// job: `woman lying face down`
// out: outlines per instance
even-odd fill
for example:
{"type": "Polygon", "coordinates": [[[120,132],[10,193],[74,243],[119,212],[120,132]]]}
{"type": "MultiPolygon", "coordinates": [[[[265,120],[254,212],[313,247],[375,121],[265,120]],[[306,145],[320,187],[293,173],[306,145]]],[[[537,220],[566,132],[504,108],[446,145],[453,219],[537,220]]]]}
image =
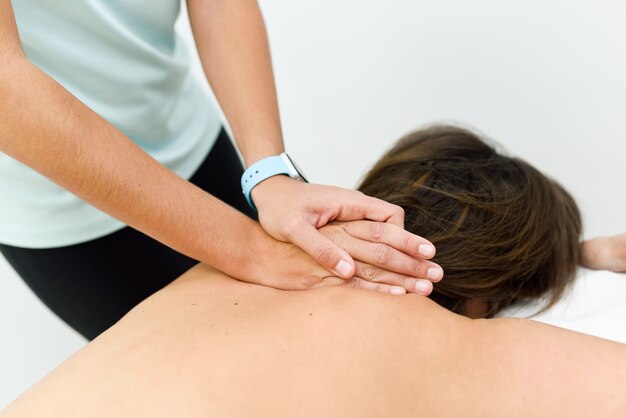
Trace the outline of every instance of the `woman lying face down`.
{"type": "Polygon", "coordinates": [[[580,256],[581,217],[575,201],[561,186],[521,159],[505,156],[470,131],[453,126],[436,126],[408,134],[380,159],[366,176],[358,190],[400,206],[405,210],[405,228],[430,240],[438,250],[433,260],[444,268],[445,278],[435,284],[431,297],[434,301],[454,312],[473,317],[491,317],[514,302],[530,298],[547,297],[546,309],[553,305],[573,279],[580,256]]]}
{"type": "MultiPolygon", "coordinates": [[[[138,305],[122,319],[1,412],[0,418],[71,417],[264,417],[460,417],[510,416],[531,417],[626,417],[626,399],[621,395],[626,381],[626,346],[527,320],[506,318],[473,320],[452,313],[427,298],[412,294],[401,297],[334,286],[298,292],[280,290],[239,281],[200,263],[179,278],[138,305]]],[[[561,275],[564,258],[571,274],[577,261],[577,245],[549,248],[563,242],[577,242],[580,224],[575,205],[563,190],[518,160],[504,160],[481,142],[445,139],[446,146],[437,143],[437,132],[466,132],[439,128],[418,132],[401,141],[369,174],[361,190],[385,198],[392,196],[405,208],[407,227],[426,230],[434,239],[448,276],[435,287],[434,300],[447,307],[467,313],[467,301],[481,298],[489,307],[485,316],[518,298],[561,292],[572,274],[561,275]],[[414,158],[421,142],[411,139],[421,135],[430,137],[430,164],[414,158]],[[575,232],[553,214],[568,207],[575,232]],[[562,227],[573,234],[551,236],[562,227]],[[466,149],[471,142],[480,145],[473,153],[466,149]],[[461,169],[475,163],[477,169],[461,169]],[[491,260],[493,253],[502,259],[491,260]],[[541,201],[530,207],[527,202],[541,201]]]]}

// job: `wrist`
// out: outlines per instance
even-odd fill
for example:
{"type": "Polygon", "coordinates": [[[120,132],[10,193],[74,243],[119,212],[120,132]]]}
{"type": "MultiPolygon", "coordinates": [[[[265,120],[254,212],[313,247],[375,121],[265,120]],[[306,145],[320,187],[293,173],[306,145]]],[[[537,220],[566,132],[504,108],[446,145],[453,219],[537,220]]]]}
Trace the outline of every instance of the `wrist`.
{"type": "Polygon", "coordinates": [[[285,175],[293,179],[298,179],[306,182],[305,177],[291,159],[288,154],[283,152],[283,153],[266,158],[259,161],[246,169],[242,175],[241,180],[241,184],[242,190],[247,201],[252,208],[256,209],[252,192],[260,185],[265,183],[262,188],[267,189],[269,184],[283,181],[274,179],[285,175]]]}
{"type": "Polygon", "coordinates": [[[279,252],[279,246],[284,243],[278,241],[265,232],[259,224],[259,227],[254,229],[250,235],[245,253],[246,262],[244,264],[243,274],[246,276],[242,279],[251,283],[261,283],[262,279],[266,277],[270,269],[267,264],[268,260],[274,260],[279,252]]]}
{"type": "Polygon", "coordinates": [[[240,280],[284,290],[299,290],[308,289],[318,286],[323,279],[329,275],[327,271],[299,248],[292,244],[275,239],[263,231],[259,234],[255,234],[251,239],[251,250],[250,259],[255,261],[249,264],[246,273],[246,277],[240,280]]]}
{"type": "Polygon", "coordinates": [[[268,195],[273,195],[272,191],[286,186],[298,180],[292,178],[284,174],[272,176],[257,184],[251,192],[251,196],[256,203],[260,200],[263,200],[263,196],[268,195]]]}

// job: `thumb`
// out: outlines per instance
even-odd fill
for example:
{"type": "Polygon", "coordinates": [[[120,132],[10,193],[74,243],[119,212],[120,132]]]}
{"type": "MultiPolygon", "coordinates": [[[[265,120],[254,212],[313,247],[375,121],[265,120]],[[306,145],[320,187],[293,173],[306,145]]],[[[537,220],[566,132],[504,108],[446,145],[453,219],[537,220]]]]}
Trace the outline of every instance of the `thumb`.
{"type": "Polygon", "coordinates": [[[332,273],[344,279],[349,279],[353,277],[355,273],[355,264],[353,260],[347,252],[328,238],[323,235],[312,225],[304,223],[289,237],[290,241],[314,258],[318,263],[332,273]]]}

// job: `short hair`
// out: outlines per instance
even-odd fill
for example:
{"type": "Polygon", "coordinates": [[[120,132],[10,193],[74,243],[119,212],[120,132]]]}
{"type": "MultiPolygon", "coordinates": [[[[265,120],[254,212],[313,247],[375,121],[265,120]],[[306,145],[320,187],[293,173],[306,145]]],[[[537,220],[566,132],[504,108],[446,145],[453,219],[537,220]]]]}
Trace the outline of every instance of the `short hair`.
{"type": "Polygon", "coordinates": [[[466,302],[472,298],[487,303],[487,318],[518,301],[530,298],[547,297],[546,309],[553,305],[572,281],[580,258],[579,247],[582,226],[580,212],[574,200],[563,187],[521,159],[503,155],[476,134],[466,129],[445,125],[439,125],[409,133],[381,158],[367,174],[359,188],[364,193],[401,206],[405,212],[405,229],[429,240],[438,248],[433,261],[441,265],[445,273],[443,280],[435,284],[430,298],[453,312],[464,314],[466,302]]]}

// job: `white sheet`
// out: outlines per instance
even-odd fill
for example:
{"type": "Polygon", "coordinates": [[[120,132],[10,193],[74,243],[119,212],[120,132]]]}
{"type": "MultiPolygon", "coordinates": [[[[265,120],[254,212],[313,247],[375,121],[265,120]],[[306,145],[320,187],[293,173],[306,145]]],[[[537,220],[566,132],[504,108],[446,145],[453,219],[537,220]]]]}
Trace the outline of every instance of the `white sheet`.
{"type": "Polygon", "coordinates": [[[541,302],[530,302],[523,306],[513,307],[506,310],[499,316],[518,317],[529,317],[534,320],[592,335],[617,341],[626,344],[626,274],[621,274],[605,271],[595,271],[581,268],[572,287],[556,305],[549,310],[533,317],[531,315],[540,310],[541,302]]]}

